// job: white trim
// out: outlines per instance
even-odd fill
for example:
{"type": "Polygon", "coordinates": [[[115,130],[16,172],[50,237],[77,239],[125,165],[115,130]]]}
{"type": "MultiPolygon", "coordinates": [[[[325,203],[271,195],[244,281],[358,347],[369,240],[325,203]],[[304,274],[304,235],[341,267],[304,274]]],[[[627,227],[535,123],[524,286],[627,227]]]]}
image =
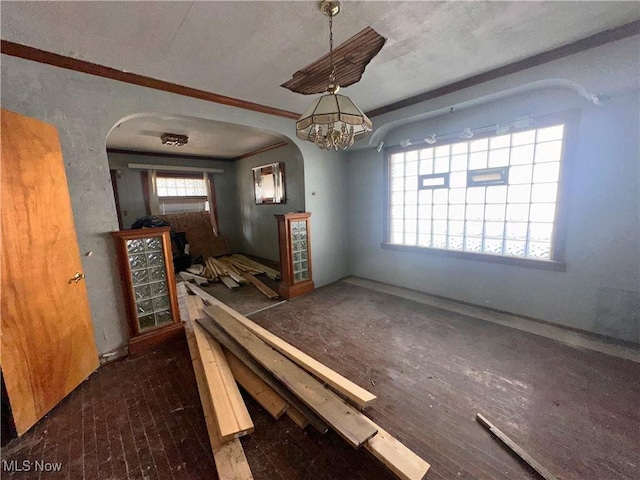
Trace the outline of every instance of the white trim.
{"type": "Polygon", "coordinates": [[[148,170],[169,171],[196,172],[221,173],[225,173],[223,169],[211,168],[170,165],[144,164],[134,163],[129,163],[127,168],[134,169],[148,170]]]}

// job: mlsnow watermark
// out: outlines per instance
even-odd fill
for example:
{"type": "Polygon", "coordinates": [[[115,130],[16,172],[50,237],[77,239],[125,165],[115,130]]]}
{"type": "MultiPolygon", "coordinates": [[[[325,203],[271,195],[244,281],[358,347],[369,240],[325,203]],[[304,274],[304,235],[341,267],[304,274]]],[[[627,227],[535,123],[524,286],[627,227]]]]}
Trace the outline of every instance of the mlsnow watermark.
{"type": "Polygon", "coordinates": [[[16,460],[7,461],[2,459],[1,464],[1,470],[4,472],[59,472],[62,468],[62,462],[33,461],[27,460],[20,461],[16,460]]]}

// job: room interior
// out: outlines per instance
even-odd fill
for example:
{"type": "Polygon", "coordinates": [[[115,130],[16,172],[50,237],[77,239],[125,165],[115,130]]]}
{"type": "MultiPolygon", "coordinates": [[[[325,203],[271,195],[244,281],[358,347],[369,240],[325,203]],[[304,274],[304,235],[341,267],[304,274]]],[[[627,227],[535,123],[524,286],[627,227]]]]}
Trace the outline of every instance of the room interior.
{"type": "MultiPolygon", "coordinates": [[[[328,14],[327,2],[54,2],[2,2],[2,42],[2,473],[9,478],[41,478],[44,470],[61,478],[225,478],[630,479],[638,477],[640,368],[640,12],[637,2],[342,2],[339,13],[328,14]],[[270,354],[279,354],[378,431],[356,443],[296,393],[276,418],[234,371],[229,378],[251,426],[222,439],[226,421],[208,363],[193,354],[223,355],[210,362],[226,372],[250,348],[232,335],[236,318],[270,354]],[[354,106],[344,125],[357,118],[355,141],[321,146],[320,116],[318,102],[346,97],[354,106]],[[360,405],[333,384],[334,375],[378,398],[360,405]],[[332,370],[328,380],[290,356],[290,348],[332,370]],[[135,274],[153,275],[146,298],[135,274]],[[310,408],[305,429],[292,412],[310,408]],[[154,261],[137,271],[135,255],[154,261]],[[376,444],[376,439],[394,446],[396,457],[376,444]],[[287,346],[279,351],[260,328],[287,346]],[[149,316],[139,310],[146,300],[152,305],[149,316]]],[[[237,367],[262,372],[258,353],[237,367]]],[[[269,369],[269,391],[288,383],[269,369]]]]}

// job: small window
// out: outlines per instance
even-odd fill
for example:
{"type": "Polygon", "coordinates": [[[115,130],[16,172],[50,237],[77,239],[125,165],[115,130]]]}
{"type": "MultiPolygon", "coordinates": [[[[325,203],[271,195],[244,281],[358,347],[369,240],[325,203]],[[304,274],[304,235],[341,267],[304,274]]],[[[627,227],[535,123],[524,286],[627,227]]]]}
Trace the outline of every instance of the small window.
{"type": "Polygon", "coordinates": [[[156,186],[159,205],[161,214],[180,213],[186,212],[209,211],[209,203],[206,182],[204,176],[200,174],[157,172],[156,177],[156,186]]]}

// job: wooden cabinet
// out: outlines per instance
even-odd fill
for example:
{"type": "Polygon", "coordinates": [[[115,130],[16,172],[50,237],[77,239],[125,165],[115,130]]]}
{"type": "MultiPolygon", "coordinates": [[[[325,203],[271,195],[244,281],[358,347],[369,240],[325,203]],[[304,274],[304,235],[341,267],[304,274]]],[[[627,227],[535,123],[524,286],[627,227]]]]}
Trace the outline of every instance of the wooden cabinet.
{"type": "Polygon", "coordinates": [[[311,292],[314,288],[312,277],[310,236],[310,213],[291,213],[275,216],[278,222],[281,274],[281,282],[279,293],[282,297],[288,299],[311,292]]]}
{"type": "Polygon", "coordinates": [[[129,343],[129,353],[133,355],[142,352],[175,335],[181,334],[183,329],[179,316],[176,288],[171,250],[170,227],[163,227],[112,232],[116,248],[126,306],[130,338],[129,343]]]}

